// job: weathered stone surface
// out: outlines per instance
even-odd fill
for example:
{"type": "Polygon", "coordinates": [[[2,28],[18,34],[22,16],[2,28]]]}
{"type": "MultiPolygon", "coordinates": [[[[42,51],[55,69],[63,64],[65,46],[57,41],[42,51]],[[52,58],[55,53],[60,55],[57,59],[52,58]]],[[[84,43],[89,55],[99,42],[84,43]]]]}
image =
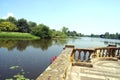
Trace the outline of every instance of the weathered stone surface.
{"type": "Polygon", "coordinates": [[[66,47],[62,52],[52,64],[35,80],[64,80],[66,77],[68,73],[67,73],[71,66],[70,56],[73,50],[74,46],[70,45],[72,46],[68,46],[68,44],[66,47]]]}
{"type": "MultiPolygon", "coordinates": [[[[118,51],[117,52],[117,54],[119,54],[120,48],[112,47],[107,47],[91,49],[75,49],[73,45],[66,45],[63,51],[51,65],[36,79],[39,80],[120,80],[120,60],[117,59],[120,59],[120,55],[113,55],[115,51],[114,50],[118,51]],[[81,62],[80,57],[80,55],[77,56],[78,58],[76,61],[75,56],[75,51],[78,50],[79,50],[79,55],[80,53],[80,51],[83,50],[85,55],[86,55],[87,51],[90,51],[90,56],[87,57],[90,57],[87,62],[85,61],[81,62]]],[[[83,58],[85,58],[84,56],[83,58]]]]}
{"type": "Polygon", "coordinates": [[[86,62],[76,62],[74,63],[73,61],[72,66],[78,66],[91,67],[92,69],[93,65],[93,64],[86,62]]]}
{"type": "Polygon", "coordinates": [[[65,80],[120,80],[120,61],[99,61],[93,64],[93,68],[86,67],[76,66],[72,66],[71,71],[71,73],[69,73],[67,79],[65,80]]]}

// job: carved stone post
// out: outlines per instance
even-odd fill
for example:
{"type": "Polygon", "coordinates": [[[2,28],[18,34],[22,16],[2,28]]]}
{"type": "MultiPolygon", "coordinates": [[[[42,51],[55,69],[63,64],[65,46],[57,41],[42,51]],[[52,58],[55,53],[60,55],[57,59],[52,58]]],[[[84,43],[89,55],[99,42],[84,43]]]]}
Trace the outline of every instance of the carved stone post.
{"type": "Polygon", "coordinates": [[[102,57],[103,56],[99,54],[102,54],[102,50],[101,48],[98,54],[98,57],[102,57]]]}
{"type": "Polygon", "coordinates": [[[94,51],[89,51],[88,61],[91,61],[90,57],[93,52],[94,51]]]}
{"type": "Polygon", "coordinates": [[[84,51],[83,61],[87,60],[86,59],[86,55],[87,51],[84,51]]]}
{"type": "Polygon", "coordinates": [[[120,47],[118,50],[118,56],[120,56],[120,47]]]}
{"type": "Polygon", "coordinates": [[[73,50],[72,54],[71,55],[71,60],[72,62],[75,61],[75,54],[76,50],[73,50]]]}
{"type": "Polygon", "coordinates": [[[81,61],[81,51],[79,51],[78,56],[78,60],[81,61]]]}

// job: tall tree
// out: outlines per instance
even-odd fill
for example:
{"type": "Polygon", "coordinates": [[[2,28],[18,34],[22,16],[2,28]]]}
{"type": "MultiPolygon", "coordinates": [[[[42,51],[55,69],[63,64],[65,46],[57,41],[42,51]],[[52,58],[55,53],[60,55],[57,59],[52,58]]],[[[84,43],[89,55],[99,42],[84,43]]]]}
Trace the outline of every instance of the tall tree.
{"type": "Polygon", "coordinates": [[[26,19],[22,18],[23,19],[19,19],[17,25],[17,26],[19,30],[17,31],[22,32],[30,32],[30,29],[26,19]]]}
{"type": "Polygon", "coordinates": [[[11,22],[16,25],[17,25],[17,21],[15,17],[9,16],[7,19],[7,21],[11,22]]]}
{"type": "Polygon", "coordinates": [[[50,37],[50,32],[49,27],[43,24],[39,24],[37,27],[33,28],[32,33],[34,35],[38,36],[42,38],[50,38],[51,36],[50,37]]]}
{"type": "Polygon", "coordinates": [[[67,36],[68,30],[68,28],[64,26],[63,25],[62,32],[65,33],[67,36]]]}
{"type": "Polygon", "coordinates": [[[33,28],[37,26],[38,25],[34,22],[30,21],[28,23],[30,29],[30,33],[31,32],[33,28]]]}
{"type": "Polygon", "coordinates": [[[30,28],[36,27],[38,25],[34,22],[30,21],[28,23],[30,28]]]}
{"type": "Polygon", "coordinates": [[[110,38],[110,36],[109,32],[106,32],[105,34],[105,38],[110,38]]]}
{"type": "Polygon", "coordinates": [[[120,34],[118,34],[118,38],[120,41],[120,34]]]}

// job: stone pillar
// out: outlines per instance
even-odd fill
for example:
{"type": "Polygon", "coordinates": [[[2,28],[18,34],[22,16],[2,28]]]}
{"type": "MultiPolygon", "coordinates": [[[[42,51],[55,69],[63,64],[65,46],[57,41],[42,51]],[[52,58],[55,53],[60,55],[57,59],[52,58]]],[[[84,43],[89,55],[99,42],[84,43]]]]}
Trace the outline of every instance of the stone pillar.
{"type": "Polygon", "coordinates": [[[90,57],[93,52],[91,51],[89,51],[88,61],[91,61],[90,57]]]}
{"type": "Polygon", "coordinates": [[[78,60],[81,61],[81,51],[77,51],[79,52],[78,55],[78,60]]]}
{"type": "Polygon", "coordinates": [[[86,59],[86,55],[87,51],[82,51],[84,52],[83,61],[87,60],[86,59]]]}

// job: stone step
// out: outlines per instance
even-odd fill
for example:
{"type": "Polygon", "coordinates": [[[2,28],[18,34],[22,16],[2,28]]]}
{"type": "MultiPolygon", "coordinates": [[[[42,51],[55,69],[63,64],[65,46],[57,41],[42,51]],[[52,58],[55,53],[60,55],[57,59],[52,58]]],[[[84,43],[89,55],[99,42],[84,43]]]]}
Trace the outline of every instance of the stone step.
{"type": "Polygon", "coordinates": [[[105,70],[101,68],[101,69],[94,68],[82,67],[76,66],[72,66],[71,73],[69,74],[67,79],[65,80],[120,80],[120,73],[118,70],[115,74],[114,70],[113,73],[110,71],[105,70]]]}
{"type": "Polygon", "coordinates": [[[76,66],[89,67],[93,67],[93,64],[85,62],[74,62],[73,61],[72,66],[76,66]]]}

